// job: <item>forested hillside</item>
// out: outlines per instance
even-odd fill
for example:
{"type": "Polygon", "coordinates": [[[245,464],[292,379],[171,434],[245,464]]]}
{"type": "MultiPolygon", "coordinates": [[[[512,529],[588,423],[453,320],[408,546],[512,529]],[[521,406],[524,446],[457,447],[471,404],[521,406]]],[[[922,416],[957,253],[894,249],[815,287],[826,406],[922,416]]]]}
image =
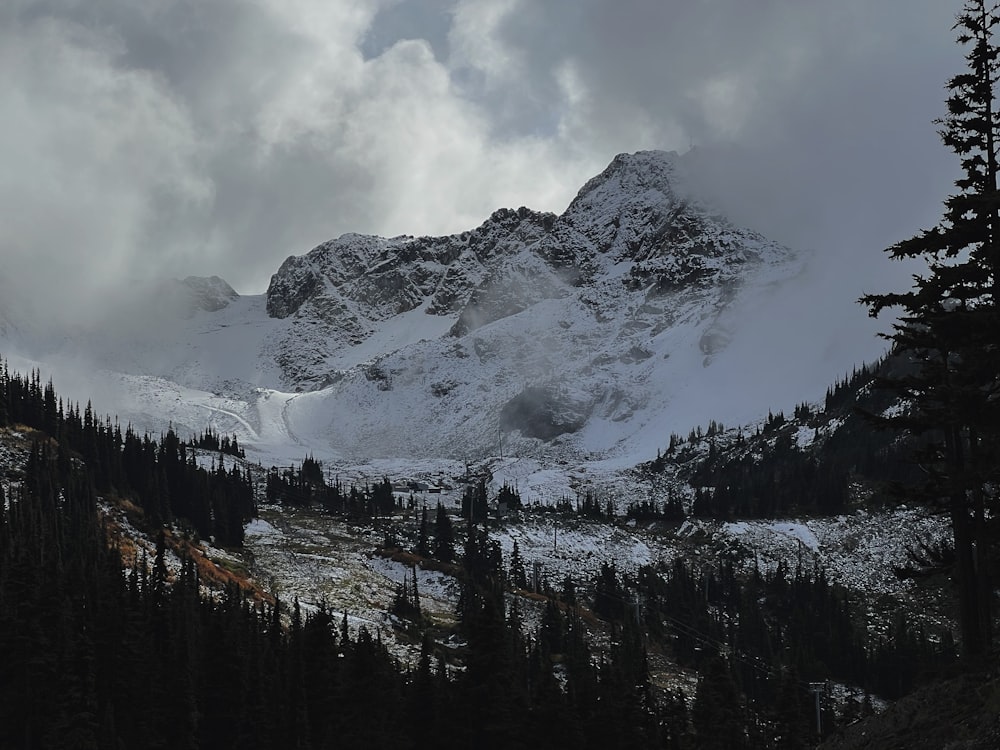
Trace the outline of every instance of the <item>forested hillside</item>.
{"type": "Polygon", "coordinates": [[[141,509],[150,529],[169,519],[215,518],[223,514],[228,492],[251,499],[249,485],[239,472],[206,472],[184,459],[185,447],[170,436],[160,444],[119,431],[108,422],[60,408],[52,385],[6,373],[1,381],[6,429],[33,435],[33,443],[23,472],[16,472],[0,514],[0,650],[5,656],[1,693],[0,745],[7,747],[384,747],[424,746],[431,737],[441,747],[465,747],[486,737],[507,739],[499,746],[561,747],[565,731],[578,731],[583,747],[605,747],[626,738],[630,746],[647,746],[660,732],[655,704],[643,700],[645,681],[635,639],[623,643],[608,662],[592,664],[579,627],[571,629],[574,654],[567,677],[570,690],[561,690],[552,669],[551,654],[523,636],[515,605],[508,611],[501,586],[465,571],[461,630],[467,640],[458,673],[437,658],[429,640],[415,669],[405,671],[365,629],[354,637],[324,609],[303,616],[297,602],[268,604],[247,599],[238,587],[208,595],[200,586],[196,561],[185,558],[178,576],[169,576],[165,563],[165,533],[159,532],[156,558],[124,566],[118,539],[110,536],[98,505],[98,498],[128,500],[141,509]],[[134,446],[146,457],[148,474],[128,473],[134,446]],[[162,477],[161,482],[137,482],[141,476],[162,477]],[[455,722],[457,716],[476,717],[476,722],[455,722]]]}
{"type": "MultiPolygon", "coordinates": [[[[783,747],[815,736],[808,683],[832,680],[888,699],[901,695],[953,658],[953,646],[900,617],[883,638],[869,634],[849,593],[827,581],[823,571],[790,561],[745,578],[726,563],[651,565],[626,574],[609,559],[595,579],[531,582],[518,553],[505,560],[487,522],[501,500],[511,508],[520,504],[510,487],[489,499],[484,482],[467,490],[463,514],[482,518],[475,526],[455,519],[439,505],[433,524],[426,516],[409,553],[411,564],[443,566],[461,585],[453,628],[423,617],[415,570],[389,609],[420,655],[404,664],[383,645],[381,631],[353,630],[322,603],[279,602],[236,586],[204,586],[199,552],[175,542],[183,530],[234,548],[241,542],[217,520],[239,512],[240,526],[255,511],[250,474],[238,466],[201,470],[193,454],[217,446],[238,453],[230,441],[208,433],[186,444],[170,433],[157,441],[60,403],[52,385],[5,372],[2,393],[7,435],[31,446],[21,467],[7,466],[10,479],[0,524],[0,651],[10,655],[2,686],[3,744],[18,747],[154,746],[289,747],[455,746],[490,740],[500,747],[564,747],[568,736],[580,747],[783,747]],[[109,509],[127,507],[131,518],[158,542],[152,559],[123,553],[128,541],[110,525],[109,509]],[[663,677],[670,672],[701,675],[687,690],[663,677]],[[167,569],[169,552],[182,556],[178,571],[167,569]]],[[[393,515],[397,501],[387,480],[368,489],[327,487],[315,461],[305,460],[301,471],[267,476],[268,498],[365,522],[393,515]]],[[[612,525],[624,519],[585,502],[558,512],[612,525]]],[[[835,702],[823,709],[828,732],[865,709],[835,702]]],[[[388,530],[386,545],[402,541],[388,530]]]]}

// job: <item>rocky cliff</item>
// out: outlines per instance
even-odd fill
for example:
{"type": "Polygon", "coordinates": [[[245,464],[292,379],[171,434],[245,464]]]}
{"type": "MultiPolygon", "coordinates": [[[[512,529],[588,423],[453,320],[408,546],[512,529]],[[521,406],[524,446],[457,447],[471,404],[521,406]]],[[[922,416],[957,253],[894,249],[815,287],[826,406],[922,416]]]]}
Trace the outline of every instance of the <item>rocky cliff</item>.
{"type": "Polygon", "coordinates": [[[616,318],[627,309],[627,323],[614,336],[634,338],[625,357],[644,358],[643,336],[654,336],[677,322],[678,301],[698,302],[702,316],[715,322],[705,330],[700,345],[705,353],[715,352],[727,341],[723,314],[748,276],[764,267],[786,264],[793,254],[749,230],[736,228],[687,193],[679,156],[670,152],[644,152],[620,155],[599,175],[589,181],[560,217],[523,208],[498,210],[478,228],[452,236],[383,238],[349,234],[319,245],[306,255],[288,258],[271,280],[265,299],[269,316],[294,322],[273,339],[273,351],[289,385],[302,388],[327,383],[346,349],[363,343],[394,317],[419,309],[422,314],[450,318],[449,334],[461,339],[496,321],[524,312],[546,301],[573,298],[600,319],[616,318]]]}

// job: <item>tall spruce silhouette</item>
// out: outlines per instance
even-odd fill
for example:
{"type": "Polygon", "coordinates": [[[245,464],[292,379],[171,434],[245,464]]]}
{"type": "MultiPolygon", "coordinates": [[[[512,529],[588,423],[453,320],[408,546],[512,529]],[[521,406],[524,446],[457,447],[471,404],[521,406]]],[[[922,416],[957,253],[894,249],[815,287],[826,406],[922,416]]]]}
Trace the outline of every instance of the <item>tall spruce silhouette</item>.
{"type": "Polygon", "coordinates": [[[963,655],[973,659],[987,652],[992,642],[992,570],[997,535],[990,517],[998,511],[1000,464],[1000,252],[1000,195],[997,191],[997,137],[1000,130],[995,91],[1000,51],[993,37],[999,19],[997,8],[983,0],[967,0],[957,19],[958,43],[967,46],[967,70],[949,80],[948,114],[940,121],[942,142],[959,157],[963,174],[955,183],[959,191],[947,199],[940,224],[886,250],[894,259],[919,259],[926,262],[926,272],[916,275],[911,289],[903,293],[869,294],[861,298],[873,317],[890,308],[900,312],[886,337],[897,351],[917,363],[913,372],[879,379],[877,383],[898,393],[907,408],[900,413],[876,418],[884,425],[922,438],[914,457],[925,469],[925,477],[917,484],[897,488],[901,495],[938,505],[950,518],[954,541],[963,655]]]}

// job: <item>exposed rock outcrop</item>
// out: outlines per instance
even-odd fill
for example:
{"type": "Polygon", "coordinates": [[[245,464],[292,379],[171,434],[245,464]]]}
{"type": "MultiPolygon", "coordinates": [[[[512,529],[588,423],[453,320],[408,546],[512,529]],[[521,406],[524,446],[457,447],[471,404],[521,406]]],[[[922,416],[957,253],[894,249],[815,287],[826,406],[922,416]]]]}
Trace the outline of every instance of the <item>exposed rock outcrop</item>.
{"type": "MultiPolygon", "coordinates": [[[[364,341],[392,317],[420,309],[425,314],[451,319],[450,335],[463,338],[488,324],[529,311],[544,301],[575,298],[592,309],[598,321],[615,319],[635,294],[641,298],[622,333],[654,335],[674,324],[677,300],[700,303],[708,316],[718,316],[736,293],[749,268],[785,263],[792,253],[750,231],[734,227],[686,192],[680,156],[665,151],[618,155],[601,174],[588,181],[561,216],[526,209],[500,209],[474,230],[443,237],[398,237],[389,239],[352,234],[324,243],[303,256],[288,258],[272,278],[266,296],[266,311],[273,318],[294,318],[304,324],[287,327],[274,341],[274,354],[289,384],[299,388],[329,381],[329,364],[339,353],[364,341]]],[[[725,340],[711,336],[713,352],[725,340]]],[[[640,361],[626,353],[621,361],[640,361]]],[[[640,339],[624,349],[644,345],[640,339]]]]}

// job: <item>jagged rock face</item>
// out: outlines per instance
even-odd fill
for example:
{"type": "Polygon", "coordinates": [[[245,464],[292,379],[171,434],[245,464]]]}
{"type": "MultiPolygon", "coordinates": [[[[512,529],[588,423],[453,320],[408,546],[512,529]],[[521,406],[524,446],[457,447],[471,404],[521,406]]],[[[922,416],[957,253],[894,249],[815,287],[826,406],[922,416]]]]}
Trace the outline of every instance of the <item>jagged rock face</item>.
{"type": "MultiPolygon", "coordinates": [[[[219,279],[189,279],[158,288],[152,297],[164,311],[138,318],[126,341],[120,333],[101,351],[100,363],[143,377],[161,377],[157,393],[172,383],[214,395],[212,419],[230,420],[243,442],[284,443],[358,457],[442,456],[467,458],[494,453],[499,432],[511,455],[598,456],[604,451],[665,439],[662,430],[693,388],[734,366],[728,356],[739,349],[741,304],[769,296],[774,285],[799,270],[791,252],[721,218],[685,191],[684,161],[672,153],[646,152],[617,157],[603,173],[588,182],[561,216],[522,209],[499,209],[475,229],[446,237],[377,237],[347,234],[282,263],[264,296],[239,297],[219,279]],[[155,339],[149,333],[149,319],[164,320],[155,339]]],[[[156,400],[164,423],[175,419],[180,398],[156,400]]],[[[202,401],[192,402],[189,420],[205,419],[202,401]]]]}
{"type": "Polygon", "coordinates": [[[640,294],[644,304],[635,307],[626,334],[644,330],[654,334],[673,324],[677,297],[702,298],[707,314],[719,315],[738,289],[747,266],[785,262],[790,253],[748,230],[737,229],[684,192],[679,158],[673,153],[644,152],[616,157],[604,172],[590,180],[560,217],[524,209],[499,209],[477,229],[445,237],[400,237],[388,239],[350,234],[320,245],[304,256],[288,258],[272,278],[265,300],[269,316],[302,321],[283,331],[274,342],[275,356],[289,384],[301,388],[329,382],[331,365],[339,351],[367,340],[388,318],[422,308],[425,314],[454,318],[449,330],[455,338],[469,335],[486,325],[523,312],[544,301],[575,297],[589,306],[598,319],[611,317],[626,294],[640,294]]]}
{"type": "Polygon", "coordinates": [[[586,422],[590,405],[587,401],[575,397],[560,387],[548,385],[539,387],[532,386],[526,388],[502,406],[499,421],[501,430],[508,432],[519,431],[522,436],[547,441],[564,434],[577,432],[586,422]]]}
{"type": "Polygon", "coordinates": [[[743,265],[787,260],[787,251],[753,232],[735,227],[683,189],[684,177],[678,158],[654,152],[618,155],[605,170],[586,184],[561,218],[587,238],[598,252],[611,258],[613,262],[632,261],[626,284],[633,289],[646,289],[650,298],[680,290],[723,285],[740,276],[743,265]]]}
{"type": "Polygon", "coordinates": [[[673,224],[671,218],[683,204],[674,192],[678,169],[676,155],[657,152],[642,152],[638,154],[622,154],[616,157],[607,168],[584,185],[560,219],[584,236],[594,249],[617,260],[628,258],[640,261],[669,232],[673,224]]]}
{"type": "Polygon", "coordinates": [[[556,217],[523,209],[499,209],[477,229],[445,237],[399,237],[390,239],[348,234],[318,246],[304,256],[288,258],[272,278],[266,294],[266,308],[270,316],[283,319],[293,317],[308,324],[308,329],[293,326],[283,332],[275,343],[276,356],[291,385],[314,384],[328,379],[323,368],[340,347],[360,344],[379,327],[380,322],[423,306],[425,314],[459,318],[453,325],[458,336],[495,319],[517,312],[542,299],[561,294],[567,280],[575,279],[571,258],[539,243],[556,217]],[[538,251],[525,263],[509,263],[527,249],[537,247],[538,251]],[[323,343],[317,346],[316,332],[323,333],[323,343]]]}
{"type": "MultiPolygon", "coordinates": [[[[499,431],[508,455],[590,459],[618,451],[654,453],[672,429],[687,430],[695,410],[711,418],[729,418],[714,409],[717,392],[745,402],[746,384],[772,378],[753,370],[761,340],[744,338],[745,320],[802,266],[791,251],[724,220],[685,189],[685,159],[661,151],[619,156],[584,187],[561,216],[522,209],[499,209],[475,229],[445,237],[376,237],[348,234],[285,261],[272,278],[266,295],[239,296],[220,279],[191,279],[122,290],[122,302],[86,336],[61,336],[104,367],[136,377],[159,379],[129,417],[159,419],[151,424],[201,424],[207,415],[240,431],[240,442],[302,446],[314,452],[364,457],[445,456],[460,459],[495,454],[499,431]],[[161,395],[179,385],[175,399],[161,395]]],[[[773,342],[795,359],[812,333],[804,330],[801,339],[773,342]]]]}
{"type": "MultiPolygon", "coordinates": [[[[377,320],[414,309],[427,301],[429,314],[450,314],[461,310],[491,269],[498,269],[499,262],[538,242],[553,217],[522,208],[516,211],[501,208],[476,230],[446,237],[402,237],[390,239],[350,234],[320,245],[304,256],[288,258],[272,278],[266,296],[268,314],[276,318],[285,318],[298,312],[305,303],[322,297],[339,298],[370,320],[377,320]]],[[[552,263],[562,264],[566,259],[553,257],[552,263]]]]}
{"type": "Polygon", "coordinates": [[[450,332],[455,336],[463,336],[493,321],[516,314],[545,299],[557,298],[567,293],[565,277],[547,264],[545,260],[534,254],[525,255],[502,263],[468,296],[468,301],[450,332]]]}

